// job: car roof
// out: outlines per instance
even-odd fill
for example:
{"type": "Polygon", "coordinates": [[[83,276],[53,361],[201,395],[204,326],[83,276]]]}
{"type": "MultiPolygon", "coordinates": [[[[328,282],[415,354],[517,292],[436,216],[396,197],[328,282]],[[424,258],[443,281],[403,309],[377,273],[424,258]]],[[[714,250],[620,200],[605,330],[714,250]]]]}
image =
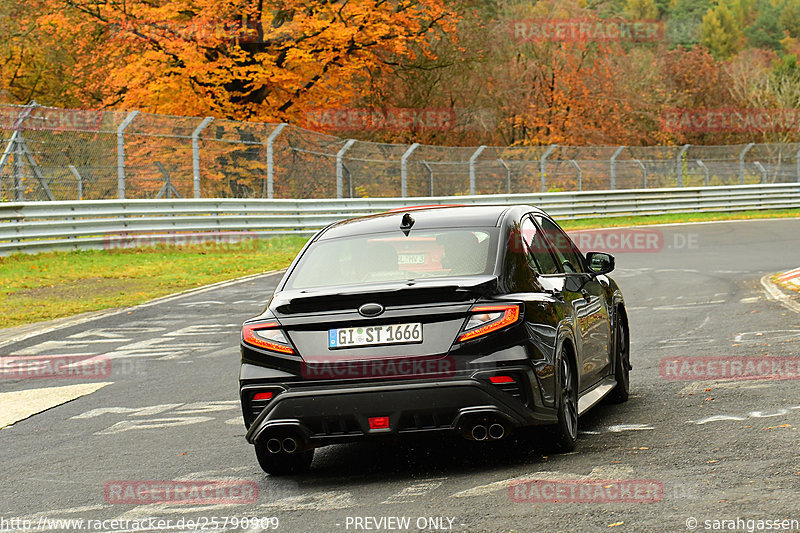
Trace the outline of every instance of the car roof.
{"type": "Polygon", "coordinates": [[[432,229],[466,227],[495,227],[500,226],[505,215],[510,211],[518,211],[521,207],[527,212],[540,210],[531,206],[491,205],[445,206],[434,206],[428,205],[416,207],[412,206],[404,209],[394,209],[389,212],[354,218],[334,223],[318,235],[318,239],[329,239],[354,235],[389,232],[399,230],[404,216],[408,214],[415,220],[412,229],[432,229]]]}

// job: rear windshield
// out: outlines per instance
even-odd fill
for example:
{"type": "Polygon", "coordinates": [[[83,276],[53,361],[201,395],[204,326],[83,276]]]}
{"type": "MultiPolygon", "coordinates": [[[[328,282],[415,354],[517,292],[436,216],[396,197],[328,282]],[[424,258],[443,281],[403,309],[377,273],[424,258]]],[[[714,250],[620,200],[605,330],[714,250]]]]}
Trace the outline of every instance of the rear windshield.
{"type": "Polygon", "coordinates": [[[287,289],[301,289],[328,286],[370,283],[426,278],[479,275],[493,273],[498,228],[450,229],[412,231],[408,237],[394,231],[390,234],[374,234],[317,241],[306,250],[287,282],[287,289]]]}

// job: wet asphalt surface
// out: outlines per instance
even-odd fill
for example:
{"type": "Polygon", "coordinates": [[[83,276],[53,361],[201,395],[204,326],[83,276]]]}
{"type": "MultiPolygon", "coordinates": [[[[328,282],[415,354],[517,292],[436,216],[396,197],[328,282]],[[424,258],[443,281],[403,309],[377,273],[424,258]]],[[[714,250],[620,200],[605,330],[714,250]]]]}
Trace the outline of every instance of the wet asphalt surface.
{"type": "Polygon", "coordinates": [[[445,439],[392,443],[362,443],[318,449],[310,474],[275,479],[262,473],[244,436],[237,394],[239,325],[263,307],[280,275],[273,274],[182,296],[40,335],[0,348],[1,355],[63,355],[102,356],[111,362],[110,373],[99,379],[0,379],[0,393],[42,394],[40,389],[101,382],[108,385],[0,430],[0,530],[19,530],[20,520],[39,527],[44,519],[121,520],[97,524],[95,531],[261,531],[312,532],[365,531],[718,531],[725,524],[705,521],[730,520],[726,531],[748,531],[747,520],[800,519],[800,397],[797,380],[666,380],[661,362],[689,357],[775,357],[800,355],[800,315],[766,298],[759,279],[766,274],[800,266],[800,220],[769,220],[657,227],[662,247],[643,253],[617,252],[617,269],[612,275],[624,291],[630,322],[633,366],[630,401],[620,405],[599,405],[581,418],[577,451],[562,455],[546,455],[523,438],[488,444],[445,439]],[[145,501],[118,503],[107,494],[109,484],[143,480],[227,480],[257,489],[257,495],[246,503],[151,504],[145,501]],[[533,490],[552,485],[524,483],[532,479],[612,489],[620,482],[652,484],[654,495],[578,503],[569,495],[552,504],[534,500],[533,490]],[[196,527],[175,528],[178,519],[197,519],[196,527]],[[257,522],[233,525],[233,517],[266,519],[257,522]],[[152,517],[174,521],[169,525],[140,521],[152,517]]]}

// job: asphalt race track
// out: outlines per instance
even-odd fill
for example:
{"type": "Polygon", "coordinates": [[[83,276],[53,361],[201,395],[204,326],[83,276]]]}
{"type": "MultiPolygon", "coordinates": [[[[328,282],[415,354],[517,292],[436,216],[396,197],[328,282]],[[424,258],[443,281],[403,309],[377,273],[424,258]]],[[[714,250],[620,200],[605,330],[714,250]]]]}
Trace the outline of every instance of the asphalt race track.
{"type": "Polygon", "coordinates": [[[4,379],[0,381],[0,417],[17,422],[0,430],[0,530],[21,531],[22,520],[35,529],[54,519],[110,520],[101,531],[281,531],[285,532],[402,531],[600,531],[671,532],[715,530],[713,520],[737,520],[746,532],[746,520],[800,519],[800,395],[796,379],[668,380],[660,361],[696,357],[757,358],[800,355],[800,315],[768,297],[759,280],[766,274],[800,266],[800,220],[763,220],[654,227],[663,240],[659,249],[640,253],[618,252],[615,276],[625,294],[631,323],[632,352],[631,399],[623,405],[600,405],[581,418],[577,452],[545,456],[540,449],[512,439],[491,444],[444,440],[333,446],[318,451],[310,474],[276,479],[263,474],[245,437],[237,396],[239,324],[262,309],[280,274],[267,275],[179,296],[36,336],[0,348],[2,356],[98,356],[100,376],[59,379],[4,379]],[[224,479],[252,491],[247,502],[149,503],[142,494],[134,503],[118,503],[111,488],[130,482],[186,482],[224,479]],[[581,503],[567,488],[582,484],[592,489],[627,486],[624,498],[612,492],[581,503]],[[557,486],[564,490],[556,503],[545,503],[530,494],[557,486]],[[279,519],[242,524],[221,526],[224,517],[279,519]],[[198,519],[197,527],[176,528],[178,519],[198,519]],[[20,421],[35,406],[46,410],[20,421]],[[170,526],[137,519],[173,520],[170,526]],[[644,494],[636,491],[642,486],[656,488],[644,494]]]}

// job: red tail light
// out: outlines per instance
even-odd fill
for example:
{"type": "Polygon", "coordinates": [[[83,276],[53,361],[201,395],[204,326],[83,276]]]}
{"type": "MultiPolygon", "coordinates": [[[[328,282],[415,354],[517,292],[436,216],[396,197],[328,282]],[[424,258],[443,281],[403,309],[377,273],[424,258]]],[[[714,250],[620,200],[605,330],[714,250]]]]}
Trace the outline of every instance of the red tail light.
{"type": "Polygon", "coordinates": [[[493,376],[489,378],[490,382],[494,384],[497,384],[512,383],[515,381],[512,377],[503,375],[501,376],[493,376]]]}
{"type": "Polygon", "coordinates": [[[253,346],[276,352],[287,354],[294,354],[294,351],[284,333],[278,328],[279,324],[276,321],[271,323],[261,324],[244,325],[242,329],[242,338],[244,342],[253,346]]]}
{"type": "Polygon", "coordinates": [[[520,317],[520,307],[517,303],[512,305],[491,305],[474,307],[471,311],[471,316],[464,329],[464,333],[459,336],[458,342],[462,342],[491,333],[516,323],[520,317]]]}

